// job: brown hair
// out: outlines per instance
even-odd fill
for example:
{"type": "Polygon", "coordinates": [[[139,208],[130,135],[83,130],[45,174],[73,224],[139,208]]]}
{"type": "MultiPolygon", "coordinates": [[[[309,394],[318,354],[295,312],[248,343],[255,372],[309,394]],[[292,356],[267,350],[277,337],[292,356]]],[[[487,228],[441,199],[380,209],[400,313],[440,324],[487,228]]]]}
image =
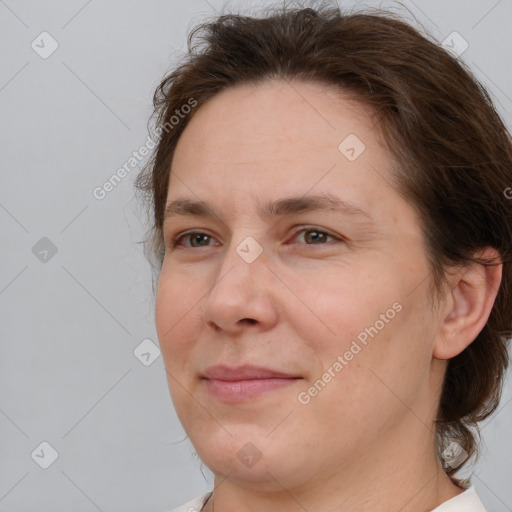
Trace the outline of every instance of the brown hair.
{"type": "Polygon", "coordinates": [[[276,7],[263,17],[228,14],[198,26],[189,34],[187,59],[163,79],[155,92],[153,100],[158,139],[153,155],[136,180],[136,189],[144,194],[152,213],[149,254],[158,275],[163,257],[162,226],[172,159],[178,140],[195,110],[176,121],[185,104],[199,106],[224,89],[241,83],[258,83],[273,78],[313,81],[336,86],[367,106],[378,115],[388,146],[397,163],[394,172],[397,190],[416,208],[420,217],[436,290],[440,291],[447,265],[468,263],[478,249],[489,247],[497,249],[503,263],[503,277],[490,317],[477,338],[460,354],[449,360],[436,420],[438,458],[449,441],[456,441],[469,455],[458,466],[445,465],[445,471],[450,475],[465,464],[469,457],[479,453],[472,428],[480,435],[477,423],[488,417],[498,406],[508,362],[507,343],[512,331],[512,276],[510,262],[512,243],[512,205],[504,193],[512,184],[512,141],[487,92],[465,65],[446,51],[429,36],[423,35],[396,15],[378,10],[345,14],[335,7],[322,5],[316,8],[276,7]]]}

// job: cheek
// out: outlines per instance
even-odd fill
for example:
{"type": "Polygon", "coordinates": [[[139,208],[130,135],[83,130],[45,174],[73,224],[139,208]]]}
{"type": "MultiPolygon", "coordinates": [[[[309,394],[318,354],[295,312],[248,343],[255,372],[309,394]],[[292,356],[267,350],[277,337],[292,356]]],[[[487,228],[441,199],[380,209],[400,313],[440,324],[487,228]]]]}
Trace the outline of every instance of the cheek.
{"type": "Polygon", "coordinates": [[[383,387],[376,376],[386,375],[391,385],[400,389],[414,381],[414,376],[428,367],[430,359],[431,324],[426,306],[424,289],[420,288],[413,294],[409,293],[408,279],[400,269],[387,266],[386,271],[375,266],[373,271],[352,266],[349,271],[338,269],[310,282],[310,286],[298,280],[294,285],[304,304],[311,305],[310,310],[298,302],[286,308],[290,316],[288,320],[301,340],[312,354],[309,377],[310,383],[319,380],[329,380],[329,375],[322,379],[322,375],[329,370],[337,376],[344,374],[343,378],[331,378],[341,386],[341,397],[350,390],[344,386],[349,382],[352,396],[359,396],[360,401],[371,395],[373,385],[383,387]]]}
{"type": "Polygon", "coordinates": [[[325,438],[331,434],[338,437],[339,443],[347,446],[364,445],[365,439],[379,435],[409,413],[409,404],[414,404],[420,395],[424,380],[422,376],[428,376],[428,354],[419,345],[418,338],[411,340],[414,329],[411,325],[413,318],[403,309],[381,331],[365,330],[353,325],[349,316],[339,320],[345,324],[353,333],[363,332],[367,338],[366,344],[360,341],[356,335],[339,335],[336,342],[322,347],[316,344],[316,353],[321,362],[304,385],[299,408],[302,413],[301,419],[305,423],[310,423],[325,434],[318,437],[325,438]]]}
{"type": "Polygon", "coordinates": [[[289,314],[288,321],[297,328],[298,334],[304,333],[306,339],[320,351],[347,351],[352,340],[358,340],[363,343],[387,331],[400,315],[403,308],[400,301],[401,296],[400,285],[390,278],[390,270],[386,273],[356,266],[344,267],[338,266],[327,268],[322,272],[317,272],[308,279],[297,275],[290,283],[298,299],[288,303],[286,310],[289,314]],[[387,274],[387,280],[382,278],[387,274]]]}
{"type": "Polygon", "coordinates": [[[155,322],[157,333],[165,363],[167,368],[175,368],[182,367],[185,359],[191,347],[191,341],[195,336],[194,325],[197,325],[198,317],[198,308],[200,308],[202,293],[190,284],[190,280],[185,281],[176,273],[171,273],[162,269],[159,281],[155,307],[155,322]]]}
{"type": "Polygon", "coordinates": [[[192,366],[194,345],[193,340],[197,338],[197,331],[194,327],[197,323],[198,316],[197,309],[200,305],[194,291],[173,274],[172,277],[162,272],[160,279],[156,298],[155,313],[155,320],[156,328],[165,368],[169,391],[176,413],[188,433],[195,420],[199,421],[200,425],[204,423],[204,419],[196,409],[194,402],[186,390],[192,388],[191,378],[194,374],[192,366]]]}

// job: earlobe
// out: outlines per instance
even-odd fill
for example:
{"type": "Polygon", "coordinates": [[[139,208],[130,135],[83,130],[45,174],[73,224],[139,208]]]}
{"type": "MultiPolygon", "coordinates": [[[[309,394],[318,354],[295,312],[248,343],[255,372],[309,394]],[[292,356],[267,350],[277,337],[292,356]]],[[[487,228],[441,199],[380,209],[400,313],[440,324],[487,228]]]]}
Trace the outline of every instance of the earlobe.
{"type": "Polygon", "coordinates": [[[439,309],[440,316],[440,330],[433,351],[433,356],[439,359],[449,359],[455,357],[474,341],[487,322],[499,289],[502,273],[502,265],[498,252],[494,249],[488,248],[474,255],[474,259],[469,264],[454,270],[449,279],[450,290],[443,307],[439,309]]]}

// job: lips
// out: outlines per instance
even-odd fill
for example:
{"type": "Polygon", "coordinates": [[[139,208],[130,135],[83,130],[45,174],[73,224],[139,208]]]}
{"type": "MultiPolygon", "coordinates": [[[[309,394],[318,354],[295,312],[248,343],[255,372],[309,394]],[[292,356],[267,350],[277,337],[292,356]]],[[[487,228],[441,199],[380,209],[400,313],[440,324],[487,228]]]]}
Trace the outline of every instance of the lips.
{"type": "Polygon", "coordinates": [[[292,384],[301,378],[299,376],[259,366],[246,365],[235,367],[230,367],[223,365],[217,365],[206,369],[202,376],[209,393],[219,400],[227,402],[238,402],[264,394],[272,391],[276,391],[292,384]]]}
{"type": "Polygon", "coordinates": [[[203,375],[205,379],[215,379],[227,381],[236,381],[258,379],[283,378],[283,379],[290,378],[288,379],[299,378],[296,376],[281,372],[258,366],[246,365],[232,368],[224,365],[218,365],[206,369],[203,375]]]}

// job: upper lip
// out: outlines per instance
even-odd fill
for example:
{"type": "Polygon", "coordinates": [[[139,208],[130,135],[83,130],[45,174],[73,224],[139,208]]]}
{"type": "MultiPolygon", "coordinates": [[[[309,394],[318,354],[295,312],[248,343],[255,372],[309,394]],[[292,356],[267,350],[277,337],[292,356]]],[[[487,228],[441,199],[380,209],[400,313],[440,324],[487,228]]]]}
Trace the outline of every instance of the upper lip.
{"type": "Polygon", "coordinates": [[[287,379],[299,378],[298,376],[282,372],[259,366],[249,365],[245,365],[234,367],[229,367],[225,365],[215,365],[207,368],[203,374],[203,378],[230,381],[249,380],[258,379],[281,378],[289,378],[287,379]]]}

